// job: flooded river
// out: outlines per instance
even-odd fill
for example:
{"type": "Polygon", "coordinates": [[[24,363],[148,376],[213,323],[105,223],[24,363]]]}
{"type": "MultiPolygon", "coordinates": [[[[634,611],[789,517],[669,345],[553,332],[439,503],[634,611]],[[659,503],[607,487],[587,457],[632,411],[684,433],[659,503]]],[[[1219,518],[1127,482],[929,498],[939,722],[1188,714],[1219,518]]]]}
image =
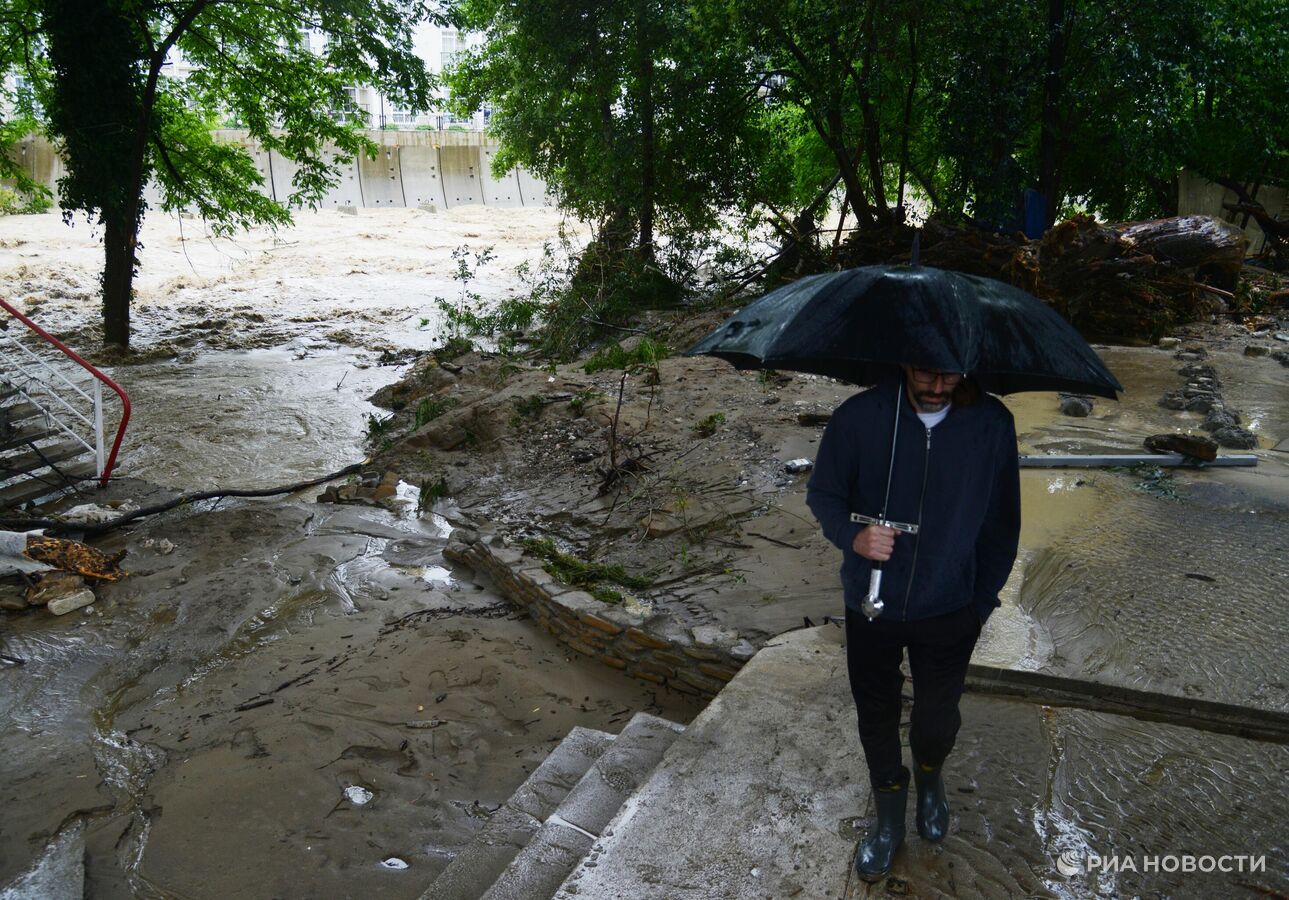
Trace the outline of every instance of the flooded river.
{"type": "MultiPolygon", "coordinates": [[[[315,503],[316,491],[264,500],[224,501],[167,513],[102,541],[105,550],[128,549],[126,580],[103,587],[88,614],[7,616],[2,648],[27,665],[0,670],[0,776],[8,801],[0,833],[0,886],[30,866],[59,833],[84,842],[88,891],[95,897],[418,896],[486,817],[574,724],[616,732],[637,709],[687,722],[697,711],[691,701],[628,679],[569,652],[441,557],[452,513],[418,515],[415,490],[405,485],[402,511],[315,503]]],[[[315,477],[363,458],[372,393],[403,373],[390,351],[429,348],[441,332],[435,298],[460,295],[453,249],[495,247],[498,255],[468,286],[488,302],[519,286],[514,265],[537,259],[562,224],[553,211],[464,208],[434,215],[411,209],[303,215],[298,230],[213,244],[174,220],[150,219],[135,319],[142,362],[107,365],[136,402],[120,489],[146,502],[179,490],[277,485],[315,477]]],[[[1289,437],[1289,369],[1218,346],[1210,354],[1227,398],[1261,440],[1257,470],[1180,471],[1165,480],[1091,470],[1025,471],[1023,557],[982,645],[978,660],[1272,709],[1287,709],[1289,463],[1274,447],[1289,437]]],[[[962,807],[962,836],[979,847],[1015,829],[1044,851],[1018,863],[1049,874],[1052,850],[1105,846],[1108,834],[1137,849],[1239,839],[1286,867],[1282,822],[1284,773],[1285,749],[1067,710],[1042,720],[1044,758],[1024,762],[1047,778],[996,798],[986,790],[962,807]],[[1196,804],[1226,799],[1259,815],[1246,822],[1229,810],[1211,825],[1196,804]],[[1164,802],[1146,787],[1175,786],[1164,802]]],[[[1183,383],[1168,352],[1108,347],[1104,358],[1130,390],[1119,405],[1100,400],[1089,419],[1053,417],[1051,395],[1009,397],[1025,452],[1137,452],[1144,434],[1196,426],[1195,415],[1160,409],[1157,398],[1183,383]]],[[[95,352],[93,299],[99,262],[91,231],[47,216],[0,220],[0,265],[11,295],[41,321],[95,352]]],[[[975,731],[964,748],[962,772],[1007,773],[1002,734],[1033,732],[1039,721],[1012,722],[999,710],[992,741],[975,731]]],[[[1028,888],[1042,896],[1106,896],[1140,891],[1131,879],[1067,884],[1046,875],[1028,888]]],[[[808,589],[833,590],[830,570],[808,589]]]]}

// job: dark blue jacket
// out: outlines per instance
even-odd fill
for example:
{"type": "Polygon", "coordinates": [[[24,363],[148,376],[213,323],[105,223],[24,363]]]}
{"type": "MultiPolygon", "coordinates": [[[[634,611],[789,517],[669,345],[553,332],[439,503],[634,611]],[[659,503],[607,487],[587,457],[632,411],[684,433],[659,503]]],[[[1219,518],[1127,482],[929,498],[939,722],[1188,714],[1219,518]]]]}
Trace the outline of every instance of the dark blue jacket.
{"type": "Polygon", "coordinates": [[[841,574],[847,608],[858,610],[867,591],[872,563],[851,550],[853,538],[865,526],[849,521],[851,511],[870,516],[881,516],[890,459],[896,397],[902,405],[887,520],[920,524],[919,535],[899,534],[891,559],[883,564],[881,596],[885,602],[883,619],[916,620],[952,612],[970,604],[983,622],[999,604],[998,596],[1015,561],[1020,531],[1020,494],[1017,446],[1013,416],[999,400],[986,394],[974,405],[954,405],[945,419],[929,431],[923,426],[899,381],[892,379],[846,400],[834,414],[822,438],[813,474],[808,485],[807,502],[828,539],[843,551],[841,574]]]}

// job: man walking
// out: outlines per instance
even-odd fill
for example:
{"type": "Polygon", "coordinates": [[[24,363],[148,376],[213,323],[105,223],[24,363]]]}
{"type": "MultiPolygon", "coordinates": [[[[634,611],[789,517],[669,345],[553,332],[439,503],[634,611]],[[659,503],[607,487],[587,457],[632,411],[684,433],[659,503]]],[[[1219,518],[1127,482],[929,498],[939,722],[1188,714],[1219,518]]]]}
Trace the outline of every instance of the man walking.
{"type": "Polygon", "coordinates": [[[861,738],[879,818],[854,863],[861,878],[873,882],[886,875],[904,838],[910,770],[903,765],[900,733],[903,652],[907,647],[914,696],[909,739],[917,794],[916,821],[919,834],[928,841],[942,841],[949,826],[949,809],[941,772],[961,724],[959,707],[967,666],[984,621],[992,612],[1016,557],[1020,524],[1020,494],[1015,424],[1008,409],[961,374],[902,366],[899,375],[847,400],[834,414],[822,439],[806,499],[827,538],[842,550],[848,669],[861,738]],[[874,568],[881,566],[881,603],[864,605],[874,568]],[[852,521],[852,512],[881,522],[902,523],[899,528],[852,521]]]}

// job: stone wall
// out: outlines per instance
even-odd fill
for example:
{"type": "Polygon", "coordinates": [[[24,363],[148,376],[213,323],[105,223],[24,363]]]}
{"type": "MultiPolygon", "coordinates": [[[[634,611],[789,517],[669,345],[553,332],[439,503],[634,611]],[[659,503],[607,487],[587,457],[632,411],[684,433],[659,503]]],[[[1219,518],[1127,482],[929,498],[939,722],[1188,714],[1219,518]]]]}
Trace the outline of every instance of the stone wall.
{"type": "Polygon", "coordinates": [[[587,593],[561,583],[543,569],[542,560],[525,554],[499,535],[483,536],[465,529],[456,529],[443,553],[448,559],[470,566],[488,578],[499,592],[530,613],[535,622],[574,651],[593,657],[605,664],[642,680],[664,685],[679,692],[713,698],[758,648],[733,632],[714,626],[683,627],[664,613],[645,614],[602,602],[587,593]]]}

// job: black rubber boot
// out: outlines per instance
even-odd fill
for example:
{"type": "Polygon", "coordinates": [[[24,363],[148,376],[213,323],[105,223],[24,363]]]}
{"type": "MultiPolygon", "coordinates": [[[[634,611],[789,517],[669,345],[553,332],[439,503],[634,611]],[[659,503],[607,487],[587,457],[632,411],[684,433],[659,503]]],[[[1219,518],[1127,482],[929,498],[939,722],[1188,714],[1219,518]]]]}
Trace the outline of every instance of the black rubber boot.
{"type": "Polygon", "coordinates": [[[924,839],[934,842],[942,841],[947,834],[949,823],[949,806],[946,795],[940,767],[928,770],[920,764],[914,763],[914,770],[917,798],[916,824],[918,832],[924,839]]]}
{"type": "Polygon", "coordinates": [[[878,816],[876,825],[860,848],[856,858],[855,867],[860,878],[867,882],[876,882],[888,874],[892,866],[894,857],[905,838],[908,786],[906,781],[903,785],[885,787],[874,792],[878,816]]]}

